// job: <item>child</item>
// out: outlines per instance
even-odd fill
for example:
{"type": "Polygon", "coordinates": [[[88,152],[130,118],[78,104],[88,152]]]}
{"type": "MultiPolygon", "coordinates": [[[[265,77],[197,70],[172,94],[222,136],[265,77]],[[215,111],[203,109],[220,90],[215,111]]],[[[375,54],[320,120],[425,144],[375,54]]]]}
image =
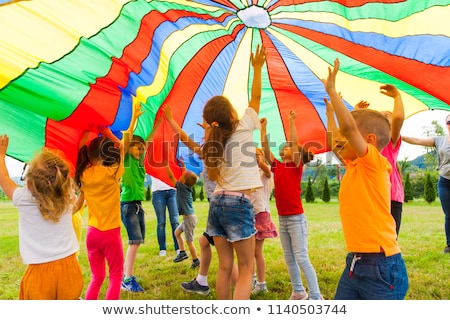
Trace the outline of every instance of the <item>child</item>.
{"type": "Polygon", "coordinates": [[[258,164],[261,181],[263,185],[263,188],[256,189],[251,195],[251,201],[254,208],[255,216],[255,225],[257,232],[255,238],[255,261],[257,274],[254,283],[252,294],[263,293],[267,291],[267,287],[265,279],[266,265],[263,250],[264,240],[268,238],[273,238],[278,235],[276,227],[271,218],[270,211],[271,180],[272,176],[270,168],[266,163],[262,149],[258,148],[256,151],[256,159],[258,164]]]}
{"type": "Polygon", "coordinates": [[[293,289],[290,300],[305,300],[309,298],[302,282],[300,270],[303,272],[310,292],[311,299],[317,300],[322,299],[319,288],[316,272],[309,259],[308,252],[308,240],[307,221],[302,206],[300,185],[303,169],[303,165],[311,161],[313,157],[311,153],[305,151],[298,144],[297,131],[295,127],[296,112],[290,110],[289,117],[289,142],[280,151],[281,162],[275,158],[270,149],[266,131],[267,119],[261,119],[261,139],[264,152],[266,159],[271,166],[271,170],[274,175],[274,192],[279,219],[279,229],[281,244],[283,249],[285,261],[287,266],[293,289]]]}
{"type": "Polygon", "coordinates": [[[209,178],[217,183],[214,194],[211,199],[208,217],[207,233],[213,237],[219,258],[219,267],[216,283],[216,291],[218,299],[249,299],[251,293],[255,246],[255,233],[253,206],[250,201],[250,195],[253,190],[262,187],[255,159],[255,150],[253,138],[253,131],[259,127],[258,113],[260,108],[262,67],[266,57],[265,47],[258,45],[255,55],[251,53],[251,61],[254,71],[254,75],[249,105],[241,119],[228,99],[222,96],[216,96],[207,101],[203,111],[203,117],[205,125],[205,142],[202,148],[202,158],[206,166],[209,178]],[[231,292],[231,278],[234,261],[234,253],[236,253],[238,262],[238,277],[233,296],[231,292]]]}
{"type": "MultiPolygon", "coordinates": [[[[208,295],[210,291],[208,283],[208,274],[210,265],[212,258],[212,251],[211,246],[214,246],[214,239],[205,232],[204,232],[199,241],[200,250],[199,269],[198,275],[192,280],[188,282],[181,282],[181,288],[187,292],[195,293],[203,295],[208,295]]],[[[191,150],[201,157],[201,146],[189,137],[187,133],[182,129],[174,119],[170,106],[164,105],[164,111],[165,117],[181,141],[191,150]]],[[[207,194],[207,199],[209,203],[215,188],[216,183],[210,180],[207,174],[205,165],[202,172],[204,189],[207,194]]],[[[237,280],[237,266],[234,264],[231,280],[233,286],[237,280]]],[[[203,125],[199,124],[203,129],[204,129],[203,125]]]]}
{"type": "Polygon", "coordinates": [[[192,189],[195,185],[197,181],[197,177],[194,172],[186,170],[184,163],[181,159],[180,161],[182,168],[182,174],[179,180],[177,181],[172,171],[168,165],[166,167],[169,177],[177,190],[177,202],[179,213],[183,218],[182,223],[176,228],[175,233],[180,251],[174,259],[173,262],[180,262],[188,258],[188,256],[185,251],[184,242],[181,235],[184,231],[187,245],[193,261],[191,267],[192,268],[197,268],[200,264],[194,242],[194,231],[198,221],[197,217],[194,212],[193,206],[192,189]]]}
{"type": "Polygon", "coordinates": [[[338,283],[335,298],[348,300],[361,299],[377,300],[382,299],[404,299],[408,288],[408,278],[405,266],[397,240],[394,220],[390,212],[390,176],[391,166],[385,157],[379,152],[387,145],[391,136],[389,121],[379,112],[372,110],[356,110],[350,113],[341,100],[335,88],[335,80],[340,64],[336,58],[333,69],[329,68],[328,78],[323,80],[324,86],[328,94],[339,125],[339,136],[335,137],[336,145],[334,149],[346,163],[346,172],[342,180],[339,197],[340,201],[340,213],[347,250],[346,267],[338,283]]]}
{"type": "Polygon", "coordinates": [[[77,208],[86,200],[88,211],[88,225],[86,235],[86,244],[92,277],[86,292],[86,300],[94,300],[98,299],[99,292],[105,278],[105,259],[108,264],[110,282],[106,294],[106,300],[119,300],[124,262],[122,241],[120,231],[121,222],[120,209],[120,186],[119,181],[124,172],[123,161],[123,144],[112,133],[109,129],[102,129],[102,135],[90,141],[88,145],[81,147],[78,154],[75,176],[75,180],[80,188],[80,193],[77,203],[77,208]]]}
{"type": "MultiPolygon", "coordinates": [[[[139,116],[143,114],[139,101],[135,100],[133,112],[137,113],[129,127],[129,131],[124,133],[124,166],[125,170],[121,182],[121,200],[120,204],[121,210],[121,219],[123,224],[127,231],[128,239],[128,248],[125,255],[124,272],[124,276],[121,285],[121,290],[132,292],[142,292],[144,290],[133,275],[135,262],[140,245],[144,243],[146,227],[145,220],[145,213],[141,204],[141,201],[145,200],[145,191],[144,184],[146,172],[143,162],[146,148],[146,142],[143,138],[132,133],[136,121],[139,116]],[[131,140],[128,144],[129,139],[125,136],[132,136],[131,140]]],[[[149,134],[147,141],[151,140],[162,119],[158,118],[151,133],[149,134]]]]}
{"type": "Polygon", "coordinates": [[[20,252],[24,263],[28,265],[20,283],[19,300],[79,300],[83,286],[82,272],[76,256],[79,247],[72,223],[72,205],[75,196],[68,163],[55,153],[45,149],[34,157],[26,174],[26,183],[25,187],[19,187],[10,177],[6,165],[5,159],[9,140],[7,135],[0,135],[0,187],[18,209],[19,217],[19,238],[20,252]]]}

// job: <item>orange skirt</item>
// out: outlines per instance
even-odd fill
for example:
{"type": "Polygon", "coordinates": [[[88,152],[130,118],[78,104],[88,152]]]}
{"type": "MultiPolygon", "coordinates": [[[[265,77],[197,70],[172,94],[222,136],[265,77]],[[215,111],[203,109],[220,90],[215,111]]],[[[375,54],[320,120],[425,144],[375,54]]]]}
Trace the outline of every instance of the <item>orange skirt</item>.
{"type": "Polygon", "coordinates": [[[39,264],[29,264],[23,276],[20,284],[19,299],[22,300],[75,300],[80,298],[83,287],[83,280],[80,266],[75,254],[73,254],[65,258],[50,262],[39,264]]]}

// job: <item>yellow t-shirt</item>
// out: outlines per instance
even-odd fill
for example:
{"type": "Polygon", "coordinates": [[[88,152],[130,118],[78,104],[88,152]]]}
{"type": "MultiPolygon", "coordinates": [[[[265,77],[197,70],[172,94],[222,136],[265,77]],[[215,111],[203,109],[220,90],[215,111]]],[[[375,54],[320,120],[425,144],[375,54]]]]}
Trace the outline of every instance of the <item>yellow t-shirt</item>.
{"type": "Polygon", "coordinates": [[[81,177],[82,188],[88,209],[88,226],[92,226],[101,231],[105,231],[120,227],[121,225],[120,202],[120,177],[123,175],[124,169],[123,165],[107,167],[107,166],[96,165],[86,168],[81,177]]]}
{"type": "Polygon", "coordinates": [[[348,163],[345,174],[343,178],[339,193],[340,211],[341,220],[348,252],[371,253],[380,252],[384,251],[386,256],[390,256],[400,252],[395,226],[395,222],[390,212],[390,173],[392,169],[389,163],[374,146],[369,144],[367,153],[365,156],[348,163]]]}

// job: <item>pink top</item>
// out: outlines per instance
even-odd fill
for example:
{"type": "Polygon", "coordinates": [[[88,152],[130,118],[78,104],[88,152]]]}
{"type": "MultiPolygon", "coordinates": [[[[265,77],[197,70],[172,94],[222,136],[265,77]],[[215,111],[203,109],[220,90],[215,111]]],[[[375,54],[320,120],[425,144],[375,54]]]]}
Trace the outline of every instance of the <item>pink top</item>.
{"type": "Polygon", "coordinates": [[[391,139],[386,146],[381,152],[382,155],[385,156],[391,165],[392,169],[390,176],[391,188],[391,201],[395,201],[403,203],[404,201],[404,190],[401,177],[396,164],[400,149],[401,143],[402,141],[400,137],[395,148],[394,148],[391,139]]]}

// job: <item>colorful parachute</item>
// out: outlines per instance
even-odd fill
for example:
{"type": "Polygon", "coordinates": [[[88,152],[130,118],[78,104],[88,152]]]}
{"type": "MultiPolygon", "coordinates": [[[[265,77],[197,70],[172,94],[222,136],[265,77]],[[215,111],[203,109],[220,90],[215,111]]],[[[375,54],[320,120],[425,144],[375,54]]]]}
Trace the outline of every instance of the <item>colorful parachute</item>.
{"type": "MultiPolygon", "coordinates": [[[[260,116],[269,119],[268,129],[275,149],[285,141],[287,115],[290,109],[296,109],[300,142],[318,153],[326,151],[325,93],[320,79],[327,75],[327,68],[337,56],[341,61],[341,71],[338,77],[338,87],[349,106],[363,99],[371,102],[371,106],[381,110],[391,108],[393,102],[379,93],[379,86],[388,82],[400,88],[409,115],[428,109],[450,109],[450,33],[447,20],[450,15],[450,0],[340,0],[326,1],[304,0],[138,0],[134,1],[118,0],[37,0],[33,1],[0,1],[0,133],[10,135],[9,156],[25,162],[31,158],[34,152],[44,146],[62,150],[74,164],[82,132],[98,125],[110,126],[118,136],[130,123],[133,96],[142,102],[145,112],[140,118],[135,132],[145,138],[150,133],[161,106],[166,103],[172,106],[175,118],[195,140],[201,142],[203,131],[197,124],[201,119],[203,105],[212,95],[228,96],[241,115],[247,105],[252,75],[249,59],[250,54],[261,42],[267,47],[268,57],[263,72],[263,86],[260,116]]],[[[179,144],[164,120],[147,155],[147,173],[166,179],[160,169],[163,158],[169,157],[173,166],[176,153],[186,159],[188,167],[199,172],[201,166],[197,158],[179,144]]]]}

